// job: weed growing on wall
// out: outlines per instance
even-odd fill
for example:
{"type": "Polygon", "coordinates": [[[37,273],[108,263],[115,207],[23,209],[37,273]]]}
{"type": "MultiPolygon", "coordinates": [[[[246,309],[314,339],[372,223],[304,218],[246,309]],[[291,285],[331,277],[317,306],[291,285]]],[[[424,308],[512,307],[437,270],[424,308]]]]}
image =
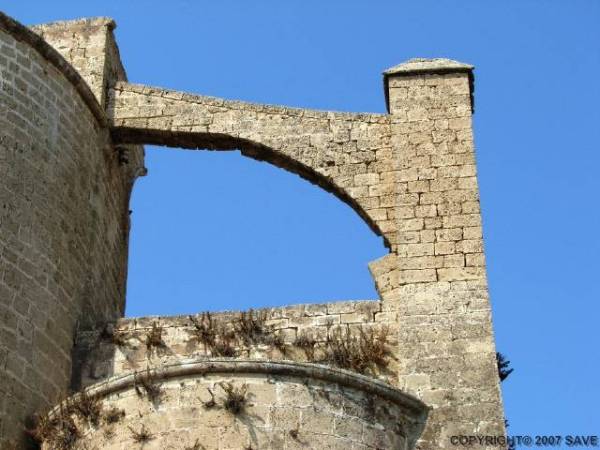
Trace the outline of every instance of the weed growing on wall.
{"type": "Polygon", "coordinates": [[[370,373],[374,373],[377,368],[388,366],[388,357],[390,353],[387,347],[388,343],[388,336],[389,332],[387,328],[382,328],[376,331],[372,329],[366,331],[362,328],[358,328],[358,333],[352,333],[349,327],[344,328],[335,328],[328,333],[327,339],[325,344],[323,361],[329,364],[342,368],[355,371],[362,374],[370,373]]]}
{"type": "Polygon", "coordinates": [[[124,347],[128,346],[128,341],[126,333],[115,329],[110,325],[106,325],[102,330],[100,334],[100,339],[111,343],[119,347],[124,347]]]}
{"type": "Polygon", "coordinates": [[[134,442],[139,443],[143,443],[141,444],[148,442],[154,438],[153,434],[144,426],[146,425],[142,425],[141,429],[138,431],[130,427],[128,427],[131,433],[131,436],[134,442]]]}
{"type": "Polygon", "coordinates": [[[510,361],[506,359],[506,358],[501,352],[496,352],[496,357],[498,372],[499,377],[501,382],[508,378],[508,377],[514,370],[513,368],[509,368],[510,364],[510,361]]]}
{"type": "Polygon", "coordinates": [[[103,415],[103,419],[106,424],[111,424],[118,423],[121,419],[125,417],[125,411],[116,407],[111,407],[111,408],[105,411],[103,415]]]}
{"type": "Polygon", "coordinates": [[[35,416],[30,419],[31,426],[26,428],[25,433],[38,445],[45,444],[54,450],[69,450],[74,447],[81,434],[73,418],[67,408],[60,404],[59,410],[50,415],[35,416]]]}
{"type": "Polygon", "coordinates": [[[207,388],[207,390],[210,395],[211,399],[203,403],[203,405],[205,409],[210,409],[214,408],[217,404],[216,403],[214,394],[211,389],[207,388]]]}
{"type": "Polygon", "coordinates": [[[247,386],[245,383],[239,387],[235,387],[232,383],[227,382],[223,382],[219,384],[225,394],[225,398],[223,402],[223,407],[233,415],[238,415],[244,412],[247,404],[247,386]]]}
{"type": "Polygon", "coordinates": [[[268,315],[266,311],[255,311],[251,309],[247,312],[242,312],[233,321],[229,327],[220,321],[214,319],[210,313],[203,313],[199,318],[188,316],[193,326],[192,332],[195,338],[204,345],[206,352],[218,357],[238,357],[240,347],[247,351],[254,345],[267,345],[277,349],[283,356],[289,356],[291,347],[302,351],[307,361],[326,364],[365,374],[375,375],[378,370],[388,366],[391,355],[389,348],[389,331],[386,327],[378,328],[368,328],[344,326],[329,326],[325,340],[319,342],[309,333],[298,334],[293,343],[286,343],[283,337],[267,324],[268,315]]]}
{"type": "Polygon", "coordinates": [[[315,361],[315,351],[317,343],[315,339],[311,335],[307,334],[302,334],[297,336],[296,340],[294,342],[294,346],[300,348],[304,353],[308,361],[315,361]]]}
{"type": "Polygon", "coordinates": [[[69,409],[77,415],[81,419],[94,426],[98,425],[102,416],[103,406],[99,396],[90,394],[86,391],[82,391],[70,401],[69,409]]]}
{"type": "Polygon", "coordinates": [[[154,403],[159,401],[162,394],[162,389],[155,376],[148,368],[145,374],[141,374],[137,373],[134,376],[134,385],[136,393],[141,397],[147,397],[150,401],[154,403]]]}
{"type": "Polygon", "coordinates": [[[204,345],[205,351],[210,352],[211,356],[222,357],[233,357],[237,356],[236,343],[236,337],[234,331],[226,328],[224,324],[213,321],[211,313],[202,313],[200,320],[192,316],[188,316],[193,326],[193,332],[196,339],[204,345]]]}
{"type": "Polygon", "coordinates": [[[155,348],[161,348],[166,347],[162,337],[163,335],[163,326],[158,325],[154,322],[151,329],[146,333],[145,342],[147,350],[150,352],[155,348]]]}
{"type": "Polygon", "coordinates": [[[251,309],[247,312],[241,312],[234,324],[236,334],[243,342],[247,346],[258,343],[263,343],[265,339],[272,331],[266,325],[267,314],[266,311],[255,311],[251,309]]]}

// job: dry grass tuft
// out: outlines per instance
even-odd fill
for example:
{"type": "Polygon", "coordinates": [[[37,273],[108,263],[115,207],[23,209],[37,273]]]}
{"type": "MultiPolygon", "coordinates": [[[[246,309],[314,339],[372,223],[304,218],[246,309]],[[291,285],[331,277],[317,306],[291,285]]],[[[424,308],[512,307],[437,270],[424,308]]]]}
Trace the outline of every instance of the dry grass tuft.
{"type": "Polygon", "coordinates": [[[110,440],[115,436],[115,432],[113,428],[112,427],[110,428],[105,428],[103,432],[103,435],[105,439],[110,440]]]}
{"type": "Polygon", "coordinates": [[[148,369],[144,375],[137,373],[134,376],[134,384],[135,390],[138,396],[142,397],[146,396],[150,401],[155,402],[159,401],[162,394],[162,391],[160,383],[158,383],[155,375],[148,369]]]}
{"type": "Polygon", "coordinates": [[[73,448],[80,436],[80,432],[75,423],[73,418],[67,408],[63,407],[61,403],[59,411],[51,416],[45,415],[32,417],[30,421],[32,426],[25,429],[26,434],[38,445],[45,444],[54,450],[69,450],[73,448]]]}
{"type": "Polygon", "coordinates": [[[222,357],[237,357],[236,343],[235,334],[231,331],[224,331],[219,337],[215,343],[215,345],[210,349],[212,355],[222,357]]]}
{"type": "Polygon", "coordinates": [[[212,315],[207,312],[202,314],[200,321],[192,316],[188,316],[194,327],[193,331],[196,339],[204,345],[206,351],[210,351],[212,356],[223,357],[237,357],[235,332],[227,330],[224,324],[213,321],[212,315]]]}
{"type": "Polygon", "coordinates": [[[152,351],[153,348],[164,348],[165,344],[162,338],[163,331],[163,327],[154,322],[151,329],[146,333],[146,337],[145,342],[148,351],[152,351]]]}
{"type": "Polygon", "coordinates": [[[217,404],[216,403],[214,394],[211,389],[207,388],[207,390],[211,397],[211,399],[205,402],[203,402],[203,405],[205,409],[210,409],[214,408],[217,404]]]}
{"type": "Polygon", "coordinates": [[[76,414],[80,418],[85,421],[94,426],[98,426],[101,418],[103,407],[101,400],[99,396],[87,393],[87,391],[83,391],[73,398],[69,405],[69,410],[76,414]]]}
{"type": "Polygon", "coordinates": [[[118,347],[126,347],[130,344],[129,343],[127,336],[125,332],[118,331],[114,331],[111,338],[111,342],[118,347]]]}
{"type": "Polygon", "coordinates": [[[109,342],[119,347],[125,347],[129,344],[127,336],[125,332],[119,331],[113,328],[112,324],[107,324],[102,330],[100,336],[101,339],[109,342]]]}
{"type": "Polygon", "coordinates": [[[389,332],[387,328],[382,328],[378,330],[370,329],[366,331],[361,328],[358,331],[358,335],[352,333],[349,327],[344,328],[337,328],[328,333],[327,339],[325,343],[323,362],[342,368],[352,370],[362,374],[373,372],[378,368],[387,366],[390,353],[388,347],[388,338],[389,332]]]}
{"type": "Polygon", "coordinates": [[[116,407],[111,407],[111,408],[105,411],[103,415],[103,419],[106,424],[111,424],[118,423],[121,419],[125,417],[125,411],[116,407]]]}
{"type": "Polygon", "coordinates": [[[137,431],[130,427],[128,427],[131,433],[132,439],[137,443],[144,443],[148,442],[155,437],[153,435],[145,426],[146,425],[142,425],[141,430],[137,431]]]}
{"type": "Polygon", "coordinates": [[[206,349],[212,348],[216,342],[217,336],[217,328],[214,323],[212,317],[211,313],[207,312],[203,312],[199,320],[193,316],[188,316],[194,327],[194,333],[199,342],[203,343],[206,349]]]}
{"type": "Polygon", "coordinates": [[[308,361],[315,361],[315,351],[317,342],[313,337],[307,334],[302,334],[297,336],[296,340],[295,340],[293,345],[303,350],[308,361]]]}
{"type": "Polygon", "coordinates": [[[218,384],[223,390],[225,394],[225,398],[222,406],[229,412],[234,415],[238,415],[244,412],[247,405],[247,386],[245,383],[239,387],[235,387],[232,383],[226,382],[222,382],[218,384]]]}
{"type": "Polygon", "coordinates": [[[289,434],[292,438],[293,439],[297,441],[299,440],[299,432],[298,428],[293,429],[289,430],[289,434]]]}
{"type": "Polygon", "coordinates": [[[251,309],[246,312],[242,312],[229,323],[224,323],[224,319],[214,319],[210,313],[206,312],[202,313],[200,317],[188,316],[193,326],[192,332],[196,340],[204,345],[205,351],[213,356],[222,357],[236,357],[241,349],[249,350],[250,346],[261,344],[271,346],[278,349],[283,355],[287,354],[289,347],[285,342],[281,334],[277,333],[272,326],[267,325],[268,311],[264,310],[257,311],[251,309]]]}
{"type": "Polygon", "coordinates": [[[270,336],[270,340],[267,342],[275,348],[279,350],[282,355],[285,356],[288,354],[288,346],[285,342],[283,336],[280,334],[275,334],[270,336]]]}
{"type": "Polygon", "coordinates": [[[257,343],[262,343],[271,331],[265,324],[267,317],[267,311],[261,311],[258,312],[251,309],[247,312],[241,312],[234,325],[237,334],[247,346],[257,343]]]}

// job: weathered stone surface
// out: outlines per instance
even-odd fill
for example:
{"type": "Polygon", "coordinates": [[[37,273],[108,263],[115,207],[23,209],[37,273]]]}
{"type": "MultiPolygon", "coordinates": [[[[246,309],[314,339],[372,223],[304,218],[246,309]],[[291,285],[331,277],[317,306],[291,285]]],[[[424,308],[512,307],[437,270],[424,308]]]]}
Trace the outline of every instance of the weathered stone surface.
{"type": "Polygon", "coordinates": [[[23,420],[28,414],[49,408],[68,390],[71,376],[71,350],[78,325],[87,329],[95,323],[119,317],[123,314],[127,250],[128,220],[126,207],[132,182],[130,167],[119,165],[110,137],[104,112],[77,71],[35,33],[1,15],[0,20],[0,62],[1,78],[0,105],[0,399],[0,447],[5,449],[5,440],[22,436],[23,420]]]}
{"type": "MultiPolygon", "coordinates": [[[[0,125],[0,447],[17,437],[25,415],[46,410],[66,393],[71,378],[74,387],[103,385],[110,376],[126,377],[149,366],[158,368],[175,365],[185,358],[214,359],[216,351],[194,340],[194,325],[188,317],[122,319],[127,266],[128,200],[134,178],[144,173],[142,143],[198,149],[239,150],[244,154],[293,172],[331,192],[350,205],[385,242],[391,253],[369,265],[381,299],[374,301],[299,305],[263,311],[271,339],[236,339],[230,350],[237,360],[312,360],[300,338],[310,338],[319,352],[336,330],[390,332],[386,368],[369,374],[423,400],[431,410],[416,449],[448,448],[450,434],[505,433],[487,288],[472,129],[472,66],[447,60],[412,60],[383,73],[389,114],[359,114],[316,111],[233,101],[127,83],[112,33],[115,24],[108,19],[87,19],[34,27],[37,34],[0,15],[0,125]],[[159,345],[149,337],[161,327],[159,345]]],[[[269,436],[261,448],[303,448],[283,430],[307,430],[321,437],[318,448],[403,448],[398,441],[377,444],[383,430],[366,419],[366,409],[345,407],[314,415],[321,403],[306,395],[306,386],[285,379],[277,389],[253,376],[237,374],[238,380],[250,383],[265,401],[255,411],[269,431],[252,434],[245,423],[236,428],[223,415],[199,414],[196,387],[215,382],[199,378],[188,386],[168,381],[170,408],[152,410],[128,423],[138,431],[141,426],[160,427],[162,449],[194,444],[179,437],[202,438],[207,448],[239,448],[269,436]],[[199,420],[208,428],[214,432],[196,436],[199,420]]],[[[130,446],[130,437],[119,431],[115,445],[92,429],[80,444],[130,446]]],[[[121,399],[135,409],[149,407],[130,394],[121,399]]],[[[216,320],[234,322],[239,315],[228,311],[214,316],[216,320]]],[[[106,401],[121,402],[119,395],[106,401]]]]}
{"type": "MultiPolygon", "coordinates": [[[[267,360],[289,360],[310,362],[304,349],[296,343],[301,336],[314,340],[317,361],[328,337],[337,329],[347,330],[379,331],[385,329],[390,330],[388,347],[390,354],[389,363],[385,370],[376,372],[376,377],[393,385],[397,384],[394,356],[397,337],[395,333],[396,321],[390,316],[381,314],[382,303],[378,301],[354,301],[318,305],[310,304],[255,310],[253,314],[264,333],[253,339],[245,340],[236,322],[240,320],[240,314],[229,312],[211,314],[210,318],[214,331],[223,326],[235,335],[231,340],[232,346],[238,358],[249,357],[267,360]],[[277,346],[273,343],[274,337],[281,339],[277,346]]],[[[157,367],[184,358],[211,358],[218,357],[199,337],[193,322],[203,323],[202,315],[190,316],[145,317],[119,320],[110,331],[120,337],[117,341],[101,330],[79,333],[75,354],[82,355],[78,361],[80,378],[74,381],[80,387],[86,387],[112,376],[125,374],[143,367],[149,363],[157,367]],[[145,342],[153,327],[160,327],[162,343],[160,347],[148,349],[145,342]]]]}
{"type": "Polygon", "coordinates": [[[84,449],[86,445],[114,449],[121,449],[135,444],[132,430],[139,431],[144,426],[152,433],[144,448],[171,449],[191,448],[196,441],[211,449],[231,449],[254,448],[258,449],[307,448],[317,449],[380,448],[399,449],[412,448],[424,425],[427,409],[423,403],[385,384],[352,373],[310,364],[280,363],[261,361],[219,360],[180,360],[174,364],[162,364],[159,369],[118,376],[98,384],[89,392],[99,397],[104,411],[117,407],[124,415],[115,423],[107,424],[101,419],[96,427],[76,418],[81,435],[77,445],[84,449]],[[226,408],[226,382],[244,394],[242,408],[237,414],[226,408]],[[136,390],[136,380],[149,374],[159,393],[152,399],[136,390]]]}
{"type": "Polygon", "coordinates": [[[377,234],[382,234],[380,222],[384,223],[391,206],[381,207],[381,194],[368,188],[380,183],[380,172],[388,171],[386,155],[378,151],[389,147],[389,119],[386,115],[324,112],[248,103],[194,95],[118,81],[110,92],[109,111],[113,123],[112,134],[117,142],[125,144],[148,143],[195,149],[231,150],[239,148],[244,155],[269,162],[299,175],[333,193],[353,207],[377,234]]]}
{"type": "Polygon", "coordinates": [[[422,73],[430,73],[438,71],[449,72],[469,71],[475,68],[471,65],[462,63],[457,61],[444,58],[436,58],[432,59],[422,58],[414,58],[383,71],[385,75],[396,75],[422,73]]]}

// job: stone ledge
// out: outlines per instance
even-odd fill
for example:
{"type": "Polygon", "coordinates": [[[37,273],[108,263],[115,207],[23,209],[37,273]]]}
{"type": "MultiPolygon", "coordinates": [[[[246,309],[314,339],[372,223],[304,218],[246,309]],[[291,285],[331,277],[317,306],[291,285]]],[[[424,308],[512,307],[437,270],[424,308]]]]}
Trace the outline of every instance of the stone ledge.
{"type": "Polygon", "coordinates": [[[360,121],[377,124],[389,124],[389,117],[385,114],[370,112],[354,112],[326,110],[288,106],[229,99],[181,91],[125,81],[118,81],[111,88],[111,95],[114,99],[118,93],[132,93],[152,97],[156,97],[191,104],[196,104],[209,107],[221,107],[238,111],[250,111],[271,114],[278,114],[291,117],[302,117],[308,119],[335,120],[344,121],[360,121]]]}
{"type": "MultiPolygon", "coordinates": [[[[415,418],[424,423],[430,408],[417,398],[405,393],[394,387],[378,380],[346,370],[318,364],[286,361],[244,360],[225,358],[213,359],[187,359],[148,370],[158,380],[162,380],[199,374],[258,374],[288,376],[298,378],[310,378],[333,383],[363,391],[386,399],[404,408],[414,414],[415,418]]],[[[88,388],[86,392],[103,397],[134,386],[136,371],[127,374],[115,376],[88,388]]],[[[58,410],[56,406],[53,411],[58,410]]]]}
{"type": "Polygon", "coordinates": [[[106,26],[110,30],[114,30],[116,27],[116,22],[110,17],[99,16],[97,17],[81,18],[77,19],[54,21],[36,25],[29,27],[31,29],[36,32],[44,31],[46,32],[56,30],[70,30],[77,31],[78,29],[87,28],[102,27],[106,26]]]}

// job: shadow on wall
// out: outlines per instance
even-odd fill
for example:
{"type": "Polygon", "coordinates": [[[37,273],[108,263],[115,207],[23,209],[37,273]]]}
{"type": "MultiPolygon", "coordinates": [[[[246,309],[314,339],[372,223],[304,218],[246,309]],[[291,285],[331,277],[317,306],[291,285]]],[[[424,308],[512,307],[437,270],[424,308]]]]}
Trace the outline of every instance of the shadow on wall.
{"type": "Polygon", "coordinates": [[[146,147],[146,165],[149,170],[148,176],[138,180],[131,201],[131,229],[126,316],[169,315],[231,309],[237,310],[298,303],[379,298],[366,264],[388,253],[382,241],[351,208],[333,195],[293,174],[271,165],[242,157],[238,152],[209,152],[146,147]]]}

